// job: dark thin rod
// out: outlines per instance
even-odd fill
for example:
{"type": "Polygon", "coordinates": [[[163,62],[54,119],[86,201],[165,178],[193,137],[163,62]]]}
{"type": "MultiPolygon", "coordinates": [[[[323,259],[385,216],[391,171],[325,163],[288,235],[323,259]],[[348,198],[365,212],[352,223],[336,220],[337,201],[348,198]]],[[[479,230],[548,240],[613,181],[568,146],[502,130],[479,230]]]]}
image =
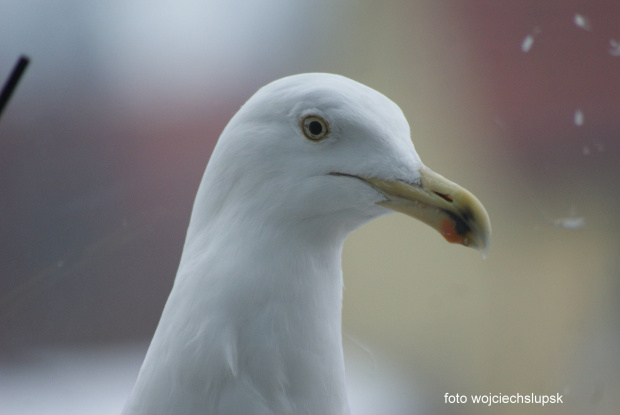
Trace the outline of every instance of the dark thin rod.
{"type": "Polygon", "coordinates": [[[16,87],[20,79],[24,73],[30,61],[28,57],[24,55],[20,56],[13,69],[13,70],[4,86],[0,95],[0,118],[3,111],[10,98],[16,87]]]}

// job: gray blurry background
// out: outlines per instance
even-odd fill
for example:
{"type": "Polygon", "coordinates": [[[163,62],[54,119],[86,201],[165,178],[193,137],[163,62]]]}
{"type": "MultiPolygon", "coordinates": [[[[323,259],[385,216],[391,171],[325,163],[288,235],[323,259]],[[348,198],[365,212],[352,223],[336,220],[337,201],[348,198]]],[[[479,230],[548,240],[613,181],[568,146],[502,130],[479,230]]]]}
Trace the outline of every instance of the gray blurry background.
{"type": "Polygon", "coordinates": [[[356,413],[535,414],[615,414],[620,406],[620,180],[620,4],[616,1],[429,0],[412,2],[346,1],[152,1],[4,0],[0,6],[0,82],[4,82],[19,54],[26,53],[33,61],[0,121],[0,414],[118,414],[129,392],[175,275],[195,193],[211,151],[223,127],[243,102],[263,84],[291,73],[318,71],[339,73],[377,89],[399,104],[408,118],[417,151],[428,166],[473,191],[486,206],[493,224],[492,250],[485,261],[475,252],[447,244],[433,230],[397,214],[373,222],[352,234],[345,245],[344,343],[351,386],[351,404],[356,413]],[[444,404],[445,394],[563,394],[565,403],[548,406],[444,404]]]}

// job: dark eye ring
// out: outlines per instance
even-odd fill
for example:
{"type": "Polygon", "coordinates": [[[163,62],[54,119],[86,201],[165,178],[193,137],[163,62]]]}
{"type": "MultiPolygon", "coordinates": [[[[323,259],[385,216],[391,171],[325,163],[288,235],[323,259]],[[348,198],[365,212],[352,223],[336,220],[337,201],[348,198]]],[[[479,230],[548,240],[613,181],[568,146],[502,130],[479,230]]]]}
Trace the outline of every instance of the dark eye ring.
{"type": "Polygon", "coordinates": [[[308,115],[301,119],[301,128],[304,136],[310,140],[315,141],[320,141],[326,138],[330,131],[328,122],[321,117],[314,115],[308,115]]]}

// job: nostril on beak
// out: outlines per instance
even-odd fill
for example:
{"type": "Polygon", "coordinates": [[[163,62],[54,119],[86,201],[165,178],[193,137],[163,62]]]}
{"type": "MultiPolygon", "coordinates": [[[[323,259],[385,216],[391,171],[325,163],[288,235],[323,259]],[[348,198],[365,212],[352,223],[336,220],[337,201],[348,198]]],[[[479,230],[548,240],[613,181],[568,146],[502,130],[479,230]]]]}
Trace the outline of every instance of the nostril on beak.
{"type": "Polygon", "coordinates": [[[438,193],[440,192],[433,192],[437,195],[448,202],[452,203],[453,201],[452,197],[448,194],[438,193]]]}

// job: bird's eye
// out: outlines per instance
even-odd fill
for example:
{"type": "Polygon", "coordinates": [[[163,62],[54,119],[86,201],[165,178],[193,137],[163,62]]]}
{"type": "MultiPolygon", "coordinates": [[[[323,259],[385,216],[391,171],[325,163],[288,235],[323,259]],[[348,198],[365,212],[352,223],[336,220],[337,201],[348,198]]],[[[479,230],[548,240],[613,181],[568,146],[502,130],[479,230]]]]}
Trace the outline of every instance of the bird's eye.
{"type": "Polygon", "coordinates": [[[304,117],[301,121],[301,128],[304,136],[310,140],[315,141],[319,141],[324,139],[328,136],[329,132],[329,125],[326,120],[318,116],[314,115],[309,115],[304,117]]]}

